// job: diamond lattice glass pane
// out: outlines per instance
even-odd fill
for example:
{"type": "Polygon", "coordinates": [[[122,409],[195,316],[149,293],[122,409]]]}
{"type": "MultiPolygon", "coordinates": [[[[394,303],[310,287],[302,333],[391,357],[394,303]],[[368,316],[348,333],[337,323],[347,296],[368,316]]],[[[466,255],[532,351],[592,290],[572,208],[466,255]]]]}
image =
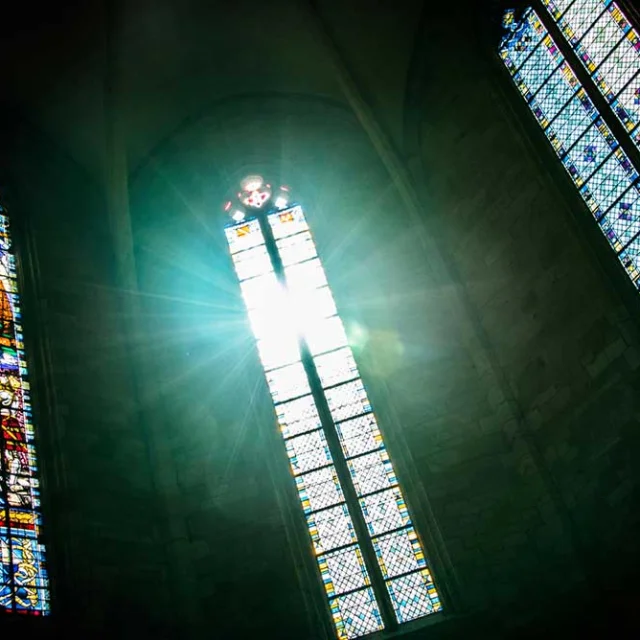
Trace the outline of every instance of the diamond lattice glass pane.
{"type": "Polygon", "coordinates": [[[597,117],[597,111],[583,89],[580,89],[577,94],[559,114],[545,132],[557,153],[561,158],[567,151],[584,133],[597,117]]]}
{"type": "Polygon", "coordinates": [[[323,286],[327,284],[326,276],[319,259],[317,258],[298,264],[289,266],[285,268],[285,276],[289,290],[293,292],[309,289],[315,289],[323,286]]]}
{"type": "Polygon", "coordinates": [[[269,215],[268,219],[275,239],[278,239],[296,234],[309,229],[303,212],[301,206],[295,206],[290,209],[269,215]]]}
{"type": "Polygon", "coordinates": [[[593,173],[618,144],[606,125],[599,117],[594,125],[590,127],[563,159],[563,163],[577,186],[581,186],[593,173]]]}
{"type": "Polygon", "coordinates": [[[332,597],[367,586],[370,582],[359,546],[355,545],[350,547],[319,556],[318,561],[324,586],[328,596],[332,597]]]}
{"type": "Polygon", "coordinates": [[[548,35],[523,64],[519,71],[514,75],[513,79],[525,98],[530,99],[550,77],[563,59],[551,38],[548,35]]]}
{"type": "Polygon", "coordinates": [[[358,415],[371,411],[371,407],[365,390],[361,380],[358,380],[326,390],[325,394],[332,416],[335,421],[345,420],[358,415]]]}
{"type": "Polygon", "coordinates": [[[225,228],[225,232],[230,249],[231,254],[251,248],[264,243],[264,240],[258,220],[252,220],[236,225],[225,228]]]}
{"type": "Polygon", "coordinates": [[[632,240],[634,236],[640,232],[640,189],[635,185],[607,212],[601,222],[601,227],[603,232],[611,244],[614,250],[618,252],[632,240]]]}
{"type": "Polygon", "coordinates": [[[274,370],[267,373],[267,380],[274,402],[281,402],[310,393],[308,381],[303,365],[299,362],[280,369],[274,370]]]}
{"type": "Polygon", "coordinates": [[[388,581],[387,587],[398,622],[402,623],[440,611],[442,607],[440,600],[428,570],[424,570],[388,581]]]}
{"type": "Polygon", "coordinates": [[[358,377],[358,370],[350,348],[346,347],[337,351],[314,357],[314,362],[323,387],[324,388],[348,381],[358,377]]]}
{"type": "Polygon", "coordinates": [[[284,267],[291,265],[316,257],[316,252],[315,245],[309,232],[304,232],[294,236],[283,238],[276,241],[282,263],[284,267]]]}
{"type": "Polygon", "coordinates": [[[337,597],[331,601],[332,616],[337,630],[339,640],[345,640],[362,636],[380,630],[384,628],[379,608],[372,590],[368,588],[361,591],[337,597]]]}
{"type": "MultiPolygon", "coordinates": [[[[618,98],[612,102],[612,106],[617,116],[629,131],[640,124],[640,73],[638,73],[624,89],[618,94],[618,98]]],[[[637,128],[632,137],[637,147],[640,146],[640,132],[637,128]]]]}
{"type": "Polygon", "coordinates": [[[590,72],[593,72],[595,69],[620,41],[624,34],[617,22],[614,20],[609,12],[605,12],[594,24],[576,46],[576,51],[583,63],[590,72]]]}
{"type": "Polygon", "coordinates": [[[392,578],[413,571],[425,568],[427,563],[415,530],[411,527],[378,537],[372,540],[378,562],[385,579],[392,578]]]}
{"type": "Polygon", "coordinates": [[[337,315],[332,317],[309,323],[305,329],[304,335],[313,356],[324,352],[334,350],[347,345],[347,337],[342,322],[337,315]]]}
{"type": "MultiPolygon", "coordinates": [[[[560,19],[558,23],[568,40],[574,45],[581,39],[605,8],[605,3],[599,0],[575,0],[560,19]]],[[[609,4],[611,0],[607,0],[606,4],[609,4]]]]}
{"type": "Polygon", "coordinates": [[[378,428],[374,413],[370,413],[366,415],[342,422],[336,426],[338,434],[344,455],[348,458],[380,448],[382,445],[382,436],[378,428]]]}
{"type": "Polygon", "coordinates": [[[308,526],[316,554],[318,554],[351,544],[357,541],[355,532],[351,518],[346,505],[344,504],[324,510],[312,514],[307,517],[308,526]]]}
{"type": "Polygon", "coordinates": [[[397,486],[389,490],[369,496],[360,499],[361,508],[371,535],[379,535],[404,526],[410,524],[410,520],[407,508],[401,492],[397,486]]]}
{"type": "Polygon", "coordinates": [[[273,270],[270,259],[265,246],[261,245],[251,249],[237,253],[232,256],[238,278],[241,281],[268,273],[273,270]]]}
{"type": "Polygon", "coordinates": [[[547,83],[541,87],[536,96],[531,102],[530,107],[538,120],[543,127],[546,127],[552,119],[556,117],[560,111],[577,90],[579,86],[579,82],[571,69],[565,61],[553,74],[547,83]]]}
{"type": "Polygon", "coordinates": [[[517,30],[513,33],[506,36],[501,43],[500,50],[500,54],[511,73],[515,73],[522,64],[536,47],[547,32],[533,9],[528,9],[524,14],[522,22],[517,30]]]}
{"type": "Polygon", "coordinates": [[[619,254],[619,258],[625,269],[636,287],[640,289],[640,238],[635,238],[626,249],[619,254]]]}
{"type": "Polygon", "coordinates": [[[572,4],[573,0],[542,0],[543,3],[547,8],[554,18],[558,19],[566,9],[572,4]]]}
{"type": "Polygon", "coordinates": [[[313,397],[310,395],[305,397],[281,404],[276,407],[278,421],[283,437],[287,438],[316,429],[321,427],[321,422],[319,416],[313,397]]]}
{"type": "Polygon", "coordinates": [[[354,486],[358,495],[363,496],[373,492],[392,487],[397,484],[397,480],[393,467],[386,450],[383,449],[349,460],[348,465],[354,486]]]}
{"type": "Polygon", "coordinates": [[[296,484],[305,514],[332,506],[344,501],[344,497],[335,468],[331,466],[307,473],[296,477],[296,484]]]}
{"type": "Polygon", "coordinates": [[[326,438],[322,430],[307,433],[286,440],[286,449],[289,457],[292,470],[295,475],[316,469],[320,467],[328,465],[332,460],[326,438]]]}
{"type": "Polygon", "coordinates": [[[613,205],[616,200],[626,192],[638,176],[629,159],[622,150],[618,149],[591,178],[581,189],[581,194],[594,216],[598,218],[613,205]]]}

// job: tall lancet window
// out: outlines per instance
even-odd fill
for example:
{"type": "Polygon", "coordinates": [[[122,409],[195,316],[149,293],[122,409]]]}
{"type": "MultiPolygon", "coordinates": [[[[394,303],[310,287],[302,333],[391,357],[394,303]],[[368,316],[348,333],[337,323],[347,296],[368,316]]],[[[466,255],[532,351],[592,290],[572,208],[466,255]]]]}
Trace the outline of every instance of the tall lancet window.
{"type": "Polygon", "coordinates": [[[440,611],[442,607],[418,536],[351,350],[301,205],[291,203],[287,188],[273,189],[258,176],[245,178],[236,202],[228,202],[224,207],[232,218],[225,231],[262,364],[310,536],[310,547],[315,558],[339,639],[353,638],[385,629],[440,611]]]}
{"type": "Polygon", "coordinates": [[[0,416],[2,436],[0,444],[0,606],[4,611],[36,615],[47,615],[49,611],[49,591],[44,548],[40,540],[41,522],[38,481],[27,366],[24,351],[15,257],[12,251],[8,216],[0,205],[0,313],[1,323],[0,346],[0,416]]]}
{"type": "Polygon", "coordinates": [[[622,147],[626,146],[629,153],[636,153],[628,141],[639,147],[640,93],[640,44],[637,34],[614,1],[606,0],[543,0],[550,13],[543,16],[549,22],[556,21],[568,43],[561,42],[562,47],[553,39],[545,22],[531,7],[518,18],[512,9],[506,12],[502,21],[506,31],[499,48],[499,53],[508,71],[611,247],[636,287],[640,290],[640,184],[638,168],[622,147]],[[587,72],[581,83],[568,59],[575,53],[587,72]],[[593,102],[600,91],[608,102],[601,113],[593,102]],[[616,118],[624,125],[619,140],[610,129],[616,118]]]}

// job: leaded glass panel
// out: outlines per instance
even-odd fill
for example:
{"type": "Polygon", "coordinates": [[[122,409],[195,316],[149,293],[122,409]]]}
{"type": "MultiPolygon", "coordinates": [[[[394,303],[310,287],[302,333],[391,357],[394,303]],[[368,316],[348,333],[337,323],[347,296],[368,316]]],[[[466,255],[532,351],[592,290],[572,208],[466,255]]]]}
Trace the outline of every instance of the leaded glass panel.
{"type": "Polygon", "coordinates": [[[562,157],[567,151],[584,133],[597,117],[597,112],[591,101],[583,90],[579,90],[577,94],[558,115],[545,132],[558,155],[562,157]]]}
{"type": "Polygon", "coordinates": [[[631,242],[627,248],[619,254],[619,258],[629,276],[632,280],[636,288],[640,289],[640,239],[636,237],[631,242]]]}
{"type": "Polygon", "coordinates": [[[371,535],[380,535],[394,529],[400,528],[410,524],[410,519],[404,499],[398,486],[394,488],[362,498],[360,500],[361,507],[371,535]]]}
{"type": "Polygon", "coordinates": [[[30,389],[20,321],[21,317],[15,268],[16,264],[11,248],[7,218],[0,206],[0,314],[2,318],[0,340],[2,347],[0,358],[0,507],[0,607],[6,612],[14,611],[34,615],[45,615],[49,613],[48,578],[44,546],[40,543],[41,526],[39,486],[33,441],[34,436],[29,395],[30,389]]]}
{"type": "Polygon", "coordinates": [[[605,215],[601,221],[601,227],[605,235],[616,252],[621,251],[633,238],[636,234],[640,232],[640,189],[636,186],[634,186],[620,198],[620,199],[605,215]]]}
{"type": "Polygon", "coordinates": [[[308,526],[310,531],[315,552],[318,554],[357,542],[356,536],[350,514],[346,505],[343,504],[320,511],[307,516],[308,526]]]}
{"type": "Polygon", "coordinates": [[[335,505],[344,501],[344,497],[335,468],[332,466],[328,466],[296,477],[296,485],[306,514],[335,505]]]}
{"type": "Polygon", "coordinates": [[[382,446],[383,441],[373,412],[369,414],[339,423],[337,427],[338,434],[344,454],[347,458],[355,456],[377,449],[382,446]]]}
{"type": "Polygon", "coordinates": [[[531,108],[542,126],[546,127],[550,121],[554,119],[576,91],[578,86],[578,81],[575,75],[566,62],[563,62],[559,68],[552,74],[548,81],[531,102],[531,108]]]}
{"type": "Polygon", "coordinates": [[[573,0],[542,0],[543,3],[555,18],[559,18],[562,13],[572,4],[573,0]]]}
{"type": "Polygon", "coordinates": [[[533,51],[546,34],[546,30],[533,10],[527,10],[520,25],[518,27],[513,35],[504,39],[500,50],[500,54],[508,68],[514,73],[533,51]]]}
{"type": "Polygon", "coordinates": [[[340,421],[348,419],[357,415],[371,411],[371,407],[365,390],[362,381],[359,380],[328,389],[325,393],[332,417],[336,421],[340,421]]]}
{"type": "Polygon", "coordinates": [[[324,388],[348,381],[358,377],[358,370],[350,348],[346,347],[336,351],[315,357],[314,361],[321,383],[324,388]]]}
{"type": "Polygon", "coordinates": [[[619,25],[616,21],[611,19],[611,14],[606,12],[598,18],[591,28],[577,45],[576,50],[583,63],[590,72],[593,72],[597,66],[601,64],[604,59],[611,51],[612,47],[622,39],[624,34],[619,25]]]}
{"type": "Polygon", "coordinates": [[[225,232],[229,245],[231,254],[251,248],[264,243],[264,238],[260,229],[258,220],[252,220],[236,225],[225,228],[225,232]]]}
{"type": "Polygon", "coordinates": [[[412,526],[373,539],[374,549],[385,579],[391,578],[417,570],[426,568],[426,561],[416,533],[412,526]]]}
{"type": "Polygon", "coordinates": [[[632,78],[629,83],[619,94],[617,99],[613,101],[612,108],[627,130],[630,131],[636,126],[632,138],[635,144],[640,147],[640,126],[637,125],[640,123],[640,72],[632,78]]]}
{"type": "Polygon", "coordinates": [[[558,23],[566,38],[574,45],[581,39],[605,8],[606,5],[610,4],[611,0],[575,0],[575,2],[567,9],[559,20],[558,23]]]}
{"type": "Polygon", "coordinates": [[[290,209],[269,215],[269,221],[273,234],[274,238],[278,239],[299,233],[303,231],[307,231],[309,228],[302,210],[301,206],[295,206],[290,209]]]}
{"type": "Polygon", "coordinates": [[[286,440],[286,449],[289,457],[292,470],[295,475],[316,469],[331,463],[332,459],[326,439],[323,430],[319,430],[300,435],[286,440]]]}
{"type": "Polygon", "coordinates": [[[577,186],[581,186],[599,167],[617,145],[616,141],[603,121],[599,118],[583,135],[569,151],[562,161],[577,186]]]}
{"type": "Polygon", "coordinates": [[[305,397],[281,404],[276,407],[278,421],[283,437],[287,438],[316,429],[321,427],[321,422],[313,397],[310,395],[305,397]]]}
{"type": "Polygon", "coordinates": [[[380,612],[372,590],[368,588],[363,590],[335,598],[331,602],[331,609],[339,640],[346,640],[377,631],[384,628],[380,612]]]}
{"type": "Polygon", "coordinates": [[[359,545],[354,545],[318,557],[318,562],[323,582],[328,596],[332,597],[368,586],[370,582],[359,545]]]}
{"type": "Polygon", "coordinates": [[[387,585],[399,623],[406,622],[440,610],[441,604],[429,572],[427,569],[391,580],[387,584],[387,585]]]}
{"type": "Polygon", "coordinates": [[[629,188],[638,176],[628,158],[621,149],[618,149],[603,165],[582,188],[581,193],[588,206],[596,218],[600,217],[602,213],[608,210],[629,188]]]}
{"type": "Polygon", "coordinates": [[[526,99],[530,99],[540,88],[562,61],[562,57],[559,53],[552,40],[547,36],[524,63],[519,71],[514,76],[514,81],[526,99]]]}
{"type": "Polygon", "coordinates": [[[302,364],[298,362],[280,369],[270,371],[266,374],[268,386],[269,386],[273,400],[277,403],[310,393],[310,390],[306,373],[302,364]]]}
{"type": "Polygon", "coordinates": [[[388,455],[385,449],[381,449],[349,460],[348,465],[353,480],[353,484],[359,496],[363,496],[379,490],[386,489],[396,485],[397,481],[394,470],[388,455]]]}

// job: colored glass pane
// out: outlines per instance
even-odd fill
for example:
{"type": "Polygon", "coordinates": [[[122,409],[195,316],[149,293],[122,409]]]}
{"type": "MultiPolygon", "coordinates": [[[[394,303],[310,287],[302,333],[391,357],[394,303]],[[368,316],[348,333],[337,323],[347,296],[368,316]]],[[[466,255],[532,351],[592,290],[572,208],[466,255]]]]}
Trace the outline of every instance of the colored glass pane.
{"type": "MultiPolygon", "coordinates": [[[[336,455],[343,456],[343,482],[350,482],[361,500],[353,504],[371,537],[402,527],[407,544],[384,539],[368,541],[374,570],[384,579],[395,578],[399,567],[407,568],[403,573],[420,572],[424,565],[424,555],[415,533],[388,454],[385,449],[340,318],[302,209],[297,206],[266,215],[278,256],[273,260],[263,242],[237,250],[232,256],[272,398],[300,500],[339,637],[352,638],[384,627],[361,547],[341,483],[336,455]],[[323,424],[316,404],[320,394],[324,395],[333,423],[323,424]],[[325,431],[328,427],[335,430],[340,446],[333,454],[325,431]],[[312,391],[306,371],[313,366],[321,387],[312,391]],[[283,265],[282,272],[276,273],[275,263],[283,265]],[[311,363],[300,360],[311,356],[311,363]]],[[[235,236],[226,231],[231,243],[236,243],[235,236]]],[[[393,608],[399,621],[400,610],[393,608]]],[[[533,31],[541,26],[531,23],[533,31]]]]}
{"type": "Polygon", "coordinates": [[[592,76],[596,85],[626,129],[632,133],[632,140],[640,149],[640,35],[617,4],[609,0],[577,0],[563,12],[559,11],[553,2],[544,2],[552,18],[557,21],[563,33],[575,51],[584,66],[592,76]]]}
{"type": "Polygon", "coordinates": [[[391,578],[417,570],[423,569],[427,565],[416,533],[413,527],[408,527],[373,539],[374,548],[385,579],[391,578]]]}
{"type": "MultiPolygon", "coordinates": [[[[549,74],[549,79],[541,83],[538,92],[527,102],[587,205],[599,224],[602,231],[635,285],[639,285],[637,253],[635,248],[640,221],[638,171],[624,151],[575,77],[568,83],[578,91],[565,106],[559,107],[566,94],[558,91],[556,78],[565,65],[564,60],[558,71],[549,74]],[[553,115],[555,108],[559,108],[557,115],[553,115]]],[[[625,33],[623,43],[634,33],[614,3],[591,2],[594,15],[592,21],[604,33],[625,33]],[[616,24],[604,29],[605,20],[616,24]],[[595,10],[600,6],[605,12],[595,10]]],[[[578,14],[585,15],[585,7],[590,3],[585,0],[568,8],[563,18],[566,24],[579,25],[578,14]]],[[[599,42],[604,47],[605,38],[592,33],[591,41],[585,37],[581,44],[592,52],[599,42]]],[[[522,82],[527,83],[527,78],[510,70],[515,82],[522,92],[522,82]]],[[[611,53],[596,69],[595,75],[610,61],[616,61],[611,53]]],[[[640,93],[639,89],[636,109],[640,108],[640,93]]],[[[513,39],[513,29],[504,38],[513,39]]],[[[551,2],[546,5],[555,16],[551,2]]],[[[615,43],[609,48],[618,52],[615,43]]],[[[626,112],[631,118],[636,117],[633,113],[626,112]]],[[[599,60],[599,52],[594,59],[599,60]]]]}
{"type": "Polygon", "coordinates": [[[2,323],[0,335],[0,424],[2,434],[0,445],[0,607],[9,612],[13,611],[36,615],[45,615],[49,613],[48,579],[44,547],[41,542],[40,494],[34,445],[34,435],[29,394],[28,372],[24,352],[15,262],[12,254],[7,217],[0,207],[0,316],[2,323]]]}
{"type": "Polygon", "coordinates": [[[400,622],[406,622],[425,615],[441,610],[441,603],[429,572],[427,569],[391,580],[387,584],[387,585],[397,617],[400,622]]]}

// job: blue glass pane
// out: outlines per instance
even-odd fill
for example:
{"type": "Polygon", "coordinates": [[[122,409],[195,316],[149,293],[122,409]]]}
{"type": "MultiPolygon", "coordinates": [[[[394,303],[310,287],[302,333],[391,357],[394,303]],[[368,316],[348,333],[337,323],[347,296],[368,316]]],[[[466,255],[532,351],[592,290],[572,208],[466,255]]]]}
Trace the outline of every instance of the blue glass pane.
{"type": "Polygon", "coordinates": [[[546,30],[540,21],[534,10],[530,9],[525,12],[522,20],[512,33],[504,37],[500,47],[500,54],[510,71],[515,72],[531,53],[546,34],[546,30]]]}
{"type": "Polygon", "coordinates": [[[558,23],[566,38],[574,45],[581,39],[603,11],[607,5],[611,3],[611,0],[575,0],[575,2],[569,7],[558,21],[558,23]]]}
{"type": "Polygon", "coordinates": [[[557,116],[560,111],[576,91],[579,85],[577,78],[565,61],[560,66],[538,92],[536,96],[531,102],[531,108],[541,125],[545,127],[557,116]]]}
{"type": "Polygon", "coordinates": [[[563,156],[567,151],[584,133],[597,117],[597,112],[593,104],[582,88],[578,93],[560,113],[545,132],[553,146],[559,156],[563,156]]]}
{"type": "Polygon", "coordinates": [[[616,252],[618,252],[633,239],[636,234],[640,232],[640,187],[634,186],[622,196],[618,202],[606,213],[600,223],[603,232],[616,252]]]}
{"type": "Polygon", "coordinates": [[[592,73],[596,68],[619,42],[623,38],[624,34],[617,22],[613,20],[610,13],[606,10],[597,20],[576,46],[576,52],[587,69],[592,73]]]}
{"type": "Polygon", "coordinates": [[[591,126],[568,152],[562,162],[577,185],[581,186],[610,154],[617,144],[609,129],[599,117],[596,122],[591,126]]]}
{"type": "MultiPolygon", "coordinates": [[[[563,59],[560,66],[545,83],[541,83],[533,57],[523,65],[521,74],[511,71],[515,83],[528,100],[530,107],[605,235],[636,287],[640,289],[640,241],[636,236],[640,231],[640,189],[637,170],[602,119],[594,105],[563,59]],[[574,87],[578,91],[562,109],[561,103],[574,87]],[[540,86],[534,97],[530,95],[537,82],[540,86]]],[[[606,96],[629,131],[636,144],[640,144],[640,125],[633,124],[640,119],[640,65],[637,61],[640,43],[636,33],[628,25],[618,8],[610,2],[578,0],[572,6],[561,0],[543,0],[551,15],[557,18],[565,11],[559,22],[563,24],[565,33],[577,43],[580,37],[587,35],[582,41],[583,62],[587,66],[601,64],[596,69],[596,77],[606,78],[613,89],[619,89],[627,80],[631,82],[614,98],[613,90],[606,96]],[[614,51],[606,57],[606,46],[614,51]],[[635,67],[634,76],[626,70],[635,67]],[[626,29],[624,39],[620,42],[620,37],[626,29]]],[[[554,52],[552,40],[548,35],[540,47],[546,46],[548,51],[554,52]]],[[[512,41],[518,31],[511,24],[509,37],[512,41]]]]}
{"type": "Polygon", "coordinates": [[[636,127],[636,132],[632,135],[635,145],[640,147],[640,129],[637,124],[640,123],[640,72],[634,76],[629,84],[618,94],[618,98],[612,102],[612,107],[614,111],[627,130],[630,130],[636,127]]]}
{"type": "Polygon", "coordinates": [[[640,239],[636,238],[625,251],[619,254],[619,258],[624,267],[636,288],[640,289],[640,239]]]}
{"type": "Polygon", "coordinates": [[[525,97],[529,100],[532,96],[551,75],[562,60],[562,58],[552,40],[547,36],[541,44],[534,51],[521,67],[520,71],[515,74],[514,79],[518,87],[525,97]]]}
{"type": "Polygon", "coordinates": [[[552,15],[554,18],[558,19],[567,8],[572,4],[573,0],[542,0],[543,3],[552,15]]]}
{"type": "Polygon", "coordinates": [[[594,216],[598,218],[613,205],[622,194],[626,192],[638,176],[629,159],[622,150],[618,149],[591,178],[581,189],[581,194],[594,216]]]}

